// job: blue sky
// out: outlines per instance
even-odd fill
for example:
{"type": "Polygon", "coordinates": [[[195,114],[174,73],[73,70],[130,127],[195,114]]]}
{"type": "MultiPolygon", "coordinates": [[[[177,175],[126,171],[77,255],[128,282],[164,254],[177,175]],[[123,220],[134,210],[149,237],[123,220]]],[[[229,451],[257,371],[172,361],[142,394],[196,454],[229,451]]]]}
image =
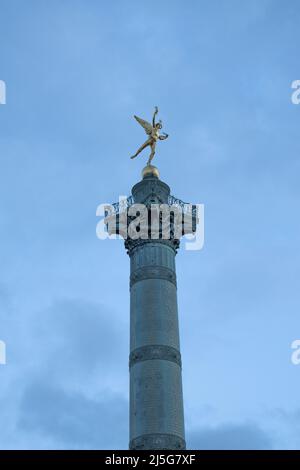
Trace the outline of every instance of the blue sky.
{"type": "Polygon", "coordinates": [[[117,201],[119,194],[128,196],[147,160],[145,154],[133,161],[129,159],[145,137],[132,117],[133,113],[149,119],[156,104],[170,138],[159,145],[155,159],[163,180],[171,186],[174,195],[186,201],[205,204],[205,244],[202,251],[180,251],[177,257],[178,288],[187,443],[189,448],[300,448],[300,367],[291,364],[291,341],[300,338],[299,307],[300,241],[299,204],[300,106],[291,104],[291,81],[299,79],[300,12],[298,2],[273,0],[163,2],[59,0],[0,0],[0,79],[7,83],[7,105],[0,105],[0,338],[7,344],[7,365],[0,367],[0,448],[68,449],[128,448],[128,423],[129,262],[122,241],[100,241],[95,236],[97,204],[117,201]]]}

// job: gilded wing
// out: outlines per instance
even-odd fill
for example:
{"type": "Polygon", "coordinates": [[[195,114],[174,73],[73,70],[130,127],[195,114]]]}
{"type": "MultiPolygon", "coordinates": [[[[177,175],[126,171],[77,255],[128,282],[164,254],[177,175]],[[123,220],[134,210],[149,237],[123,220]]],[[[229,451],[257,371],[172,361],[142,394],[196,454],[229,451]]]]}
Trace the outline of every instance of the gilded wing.
{"type": "Polygon", "coordinates": [[[134,117],[137,121],[145,130],[145,132],[149,135],[151,135],[153,129],[152,125],[148,122],[140,118],[135,115],[134,116],[134,117]]]}

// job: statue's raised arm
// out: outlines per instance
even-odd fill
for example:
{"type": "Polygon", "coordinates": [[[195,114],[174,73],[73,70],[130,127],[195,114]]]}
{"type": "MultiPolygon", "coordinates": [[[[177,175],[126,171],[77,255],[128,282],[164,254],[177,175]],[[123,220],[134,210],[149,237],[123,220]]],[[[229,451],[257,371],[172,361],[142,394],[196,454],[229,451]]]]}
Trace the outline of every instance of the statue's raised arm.
{"type": "Polygon", "coordinates": [[[158,108],[156,105],[155,110],[153,115],[152,124],[154,128],[156,124],[155,122],[155,118],[158,112],[158,108]]]}

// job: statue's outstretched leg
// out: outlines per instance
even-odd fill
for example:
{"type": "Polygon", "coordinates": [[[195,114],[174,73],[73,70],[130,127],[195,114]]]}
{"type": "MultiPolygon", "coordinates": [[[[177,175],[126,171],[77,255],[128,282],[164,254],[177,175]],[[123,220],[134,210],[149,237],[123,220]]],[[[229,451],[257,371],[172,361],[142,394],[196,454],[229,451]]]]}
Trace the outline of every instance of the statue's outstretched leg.
{"type": "Polygon", "coordinates": [[[147,165],[151,165],[151,162],[155,154],[156,146],[156,142],[154,141],[151,145],[150,143],[151,147],[151,153],[148,160],[147,165]]]}
{"type": "Polygon", "coordinates": [[[141,146],[133,156],[131,156],[131,160],[132,159],[138,156],[139,153],[148,146],[151,145],[152,140],[150,139],[149,139],[141,145],[141,146]]]}

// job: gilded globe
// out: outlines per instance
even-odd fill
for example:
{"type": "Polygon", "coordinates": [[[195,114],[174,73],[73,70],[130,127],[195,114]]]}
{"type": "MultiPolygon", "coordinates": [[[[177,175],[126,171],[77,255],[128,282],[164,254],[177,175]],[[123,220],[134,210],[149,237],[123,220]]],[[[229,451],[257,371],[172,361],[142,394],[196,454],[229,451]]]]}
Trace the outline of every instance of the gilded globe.
{"type": "Polygon", "coordinates": [[[159,178],[159,171],[156,166],[151,165],[147,165],[142,171],[142,177],[143,179],[147,177],[154,177],[159,178]]]}

